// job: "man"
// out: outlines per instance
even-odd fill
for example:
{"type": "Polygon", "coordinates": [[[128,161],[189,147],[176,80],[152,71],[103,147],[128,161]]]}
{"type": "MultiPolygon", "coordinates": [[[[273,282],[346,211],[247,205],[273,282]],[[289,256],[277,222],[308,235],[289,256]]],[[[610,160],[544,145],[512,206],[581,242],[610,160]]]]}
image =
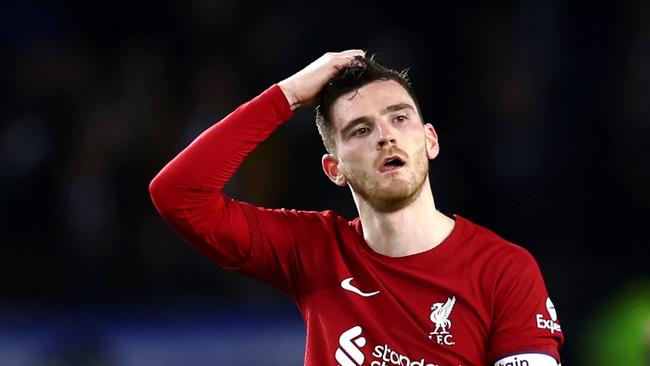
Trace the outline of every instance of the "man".
{"type": "Polygon", "coordinates": [[[443,366],[472,365],[554,366],[559,363],[558,349],[564,337],[535,260],[526,250],[459,216],[448,217],[436,209],[428,178],[428,161],[436,157],[440,148],[434,127],[422,120],[420,109],[405,74],[382,67],[360,50],[350,50],[325,54],[304,69],[266,90],[200,135],[156,176],[150,186],[152,198],[161,215],[192,245],[221,266],[271,284],[293,298],[304,318],[307,330],[305,365],[360,365],[443,366]],[[316,212],[261,208],[226,197],[221,190],[247,154],[291,116],[296,108],[317,102],[317,124],[328,153],[321,159],[324,172],[334,184],[350,187],[360,217],[349,222],[332,211],[316,212]]]}

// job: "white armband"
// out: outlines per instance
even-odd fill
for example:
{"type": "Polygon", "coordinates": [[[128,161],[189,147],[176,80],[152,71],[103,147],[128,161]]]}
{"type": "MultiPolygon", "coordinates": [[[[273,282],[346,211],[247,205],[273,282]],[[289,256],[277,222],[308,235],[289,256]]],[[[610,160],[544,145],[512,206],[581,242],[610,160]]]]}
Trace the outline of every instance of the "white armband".
{"type": "Polygon", "coordinates": [[[548,355],[539,353],[523,353],[509,356],[501,359],[495,362],[494,366],[561,366],[554,358],[548,355]]]}

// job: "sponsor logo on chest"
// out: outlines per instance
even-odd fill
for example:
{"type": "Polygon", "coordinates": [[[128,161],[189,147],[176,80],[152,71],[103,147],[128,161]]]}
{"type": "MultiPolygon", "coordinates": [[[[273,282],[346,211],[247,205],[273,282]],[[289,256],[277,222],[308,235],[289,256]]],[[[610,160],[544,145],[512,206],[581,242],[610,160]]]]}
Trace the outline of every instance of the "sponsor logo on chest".
{"type": "Polygon", "coordinates": [[[378,344],[374,346],[369,363],[364,363],[365,357],[361,349],[366,346],[366,338],[362,336],[363,330],[361,326],[357,325],[341,333],[339,340],[339,346],[335,353],[335,358],[339,366],[360,366],[364,365],[375,366],[440,366],[437,364],[428,362],[423,358],[419,358],[400,353],[387,344],[378,344]]]}

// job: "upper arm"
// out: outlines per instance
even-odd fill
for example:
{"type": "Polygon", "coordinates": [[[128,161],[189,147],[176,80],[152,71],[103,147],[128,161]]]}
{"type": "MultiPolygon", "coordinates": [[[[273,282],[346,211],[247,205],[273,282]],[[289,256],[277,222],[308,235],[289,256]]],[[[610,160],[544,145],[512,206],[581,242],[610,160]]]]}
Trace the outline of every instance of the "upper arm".
{"type": "MultiPolygon", "coordinates": [[[[559,360],[558,348],[563,343],[563,335],[554,306],[548,295],[539,267],[532,256],[522,248],[517,247],[501,258],[498,266],[499,270],[495,278],[493,295],[492,324],[488,347],[488,359],[492,362],[517,354],[531,354],[544,355],[547,361],[539,360],[529,365],[548,365],[548,359],[559,360]]],[[[543,356],[533,356],[537,359],[543,356]]]]}
{"type": "Polygon", "coordinates": [[[317,241],[321,242],[329,234],[326,229],[327,219],[323,213],[278,209],[268,209],[237,201],[221,195],[220,208],[199,210],[187,221],[192,223],[187,234],[183,235],[191,245],[215,262],[225,268],[254,278],[267,283],[291,295],[296,294],[299,282],[303,278],[302,271],[303,261],[299,258],[317,241]]]}

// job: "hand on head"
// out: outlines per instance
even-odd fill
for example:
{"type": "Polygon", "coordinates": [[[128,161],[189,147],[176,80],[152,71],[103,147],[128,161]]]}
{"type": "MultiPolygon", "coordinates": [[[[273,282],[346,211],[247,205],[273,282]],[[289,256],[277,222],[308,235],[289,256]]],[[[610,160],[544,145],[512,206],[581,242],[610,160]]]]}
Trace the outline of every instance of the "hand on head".
{"type": "Polygon", "coordinates": [[[304,105],[308,105],[312,103],[324,85],[342,68],[350,64],[355,56],[365,56],[365,51],[356,49],[339,52],[328,52],[295,74],[280,82],[278,84],[290,103],[292,110],[304,105]]]}

